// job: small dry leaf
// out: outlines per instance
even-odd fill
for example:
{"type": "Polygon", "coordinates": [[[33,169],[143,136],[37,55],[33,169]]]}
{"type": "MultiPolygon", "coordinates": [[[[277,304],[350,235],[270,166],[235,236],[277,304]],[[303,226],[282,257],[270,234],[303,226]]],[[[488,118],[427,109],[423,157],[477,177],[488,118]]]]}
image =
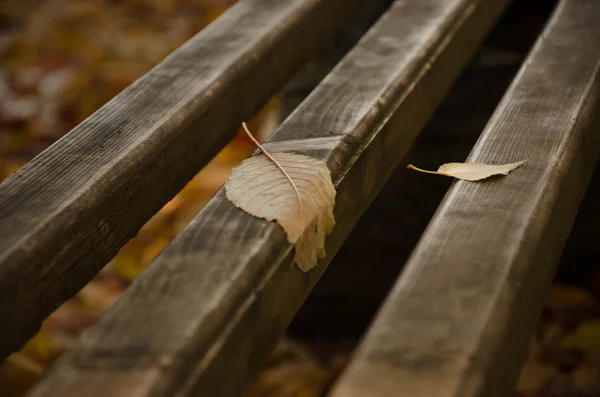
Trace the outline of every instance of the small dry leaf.
{"type": "Polygon", "coordinates": [[[294,261],[302,271],[307,271],[316,266],[318,260],[325,256],[324,244],[326,235],[331,232],[335,224],[333,213],[336,192],[332,182],[330,173],[325,163],[311,157],[290,153],[275,153],[271,155],[288,174],[294,182],[301,200],[302,218],[300,215],[298,197],[294,187],[276,165],[263,155],[258,155],[245,160],[238,167],[234,168],[225,184],[226,198],[239,208],[254,216],[278,223],[286,231],[287,240],[296,246],[294,261]]]}
{"type": "Polygon", "coordinates": [[[494,165],[479,163],[447,163],[440,166],[437,172],[425,170],[416,167],[411,164],[409,164],[407,168],[426,173],[449,176],[468,181],[476,181],[497,175],[506,175],[511,171],[517,168],[526,162],[527,160],[517,162],[508,164],[494,165]]]}

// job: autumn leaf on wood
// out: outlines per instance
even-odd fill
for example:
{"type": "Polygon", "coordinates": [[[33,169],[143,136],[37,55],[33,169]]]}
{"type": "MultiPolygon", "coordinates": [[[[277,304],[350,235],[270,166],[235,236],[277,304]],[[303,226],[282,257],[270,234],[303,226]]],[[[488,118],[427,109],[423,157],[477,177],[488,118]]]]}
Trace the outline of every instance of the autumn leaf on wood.
{"type": "Polygon", "coordinates": [[[409,164],[407,168],[425,173],[448,176],[463,180],[472,181],[476,181],[497,175],[506,175],[511,171],[517,168],[526,162],[527,160],[506,164],[496,165],[477,163],[447,163],[439,167],[438,171],[430,171],[421,169],[409,164]]]}
{"type": "MultiPolygon", "coordinates": [[[[324,163],[311,157],[290,153],[275,153],[271,155],[267,154],[255,156],[243,161],[240,166],[234,169],[225,184],[226,198],[239,208],[254,216],[276,222],[284,229],[288,241],[295,246],[294,262],[305,272],[316,266],[319,259],[325,256],[324,244],[326,235],[331,232],[335,224],[333,209],[335,202],[335,191],[328,168],[324,163]]],[[[264,148],[259,146],[264,153],[264,148]]]]}
{"type": "Polygon", "coordinates": [[[299,216],[299,221],[301,228],[304,224],[303,220],[302,200],[299,192],[296,185],[290,176],[277,160],[270,155],[254,137],[251,133],[247,127],[245,121],[242,125],[243,129],[252,142],[256,145],[263,155],[267,157],[281,172],[287,179],[294,190],[295,193],[298,200],[299,216]]]}

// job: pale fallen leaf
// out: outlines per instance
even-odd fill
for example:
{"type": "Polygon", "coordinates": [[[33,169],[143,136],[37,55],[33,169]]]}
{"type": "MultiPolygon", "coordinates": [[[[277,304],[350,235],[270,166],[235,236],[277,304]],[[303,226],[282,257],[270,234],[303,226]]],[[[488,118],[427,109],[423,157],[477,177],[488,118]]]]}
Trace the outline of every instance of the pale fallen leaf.
{"type": "Polygon", "coordinates": [[[436,171],[430,171],[421,169],[409,164],[407,168],[426,173],[449,176],[468,181],[476,181],[497,175],[506,175],[511,171],[524,164],[527,160],[517,162],[508,164],[496,165],[477,163],[450,163],[444,164],[436,171]]]}
{"type": "Polygon", "coordinates": [[[298,198],[299,212],[299,221],[302,226],[304,224],[303,220],[302,201],[297,187],[294,182],[290,176],[277,160],[268,153],[262,145],[256,140],[247,127],[246,123],[244,121],[242,124],[243,129],[252,142],[256,145],[263,155],[267,157],[281,172],[287,179],[294,190],[297,198],[298,198]]]}
{"type": "Polygon", "coordinates": [[[254,216],[278,223],[286,231],[287,240],[295,246],[294,262],[305,272],[316,266],[318,260],[325,256],[324,244],[326,235],[331,232],[335,224],[333,213],[336,192],[332,182],[330,173],[325,163],[311,157],[290,153],[275,153],[271,155],[295,183],[297,191],[276,165],[263,155],[258,155],[245,160],[233,170],[225,184],[226,198],[239,208],[254,216]],[[300,218],[297,193],[299,195],[303,214],[302,222],[300,218]]]}

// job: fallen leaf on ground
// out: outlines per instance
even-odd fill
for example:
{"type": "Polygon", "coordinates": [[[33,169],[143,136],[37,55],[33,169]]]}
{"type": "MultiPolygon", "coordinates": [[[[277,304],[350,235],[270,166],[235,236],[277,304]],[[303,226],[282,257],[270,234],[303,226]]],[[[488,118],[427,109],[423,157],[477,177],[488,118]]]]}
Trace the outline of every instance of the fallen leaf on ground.
{"type": "Polygon", "coordinates": [[[438,171],[430,171],[421,169],[409,164],[407,168],[425,173],[448,176],[463,180],[472,181],[476,181],[497,175],[506,175],[511,171],[524,164],[527,160],[517,162],[508,164],[494,165],[479,163],[447,163],[439,167],[438,171]]]}
{"type": "Polygon", "coordinates": [[[589,353],[593,352],[600,353],[600,320],[584,322],[578,327],[576,331],[565,340],[564,345],[567,347],[573,347],[585,351],[589,353]]]}
{"type": "Polygon", "coordinates": [[[311,157],[290,153],[275,153],[271,156],[284,168],[295,183],[300,198],[303,215],[301,221],[296,190],[276,165],[263,155],[258,155],[243,161],[240,166],[234,168],[225,184],[226,198],[239,208],[254,216],[278,223],[286,231],[287,240],[296,246],[294,261],[302,271],[307,271],[316,266],[318,260],[325,256],[324,242],[327,235],[333,228],[335,224],[333,213],[336,192],[332,182],[330,173],[325,163],[311,157]]]}

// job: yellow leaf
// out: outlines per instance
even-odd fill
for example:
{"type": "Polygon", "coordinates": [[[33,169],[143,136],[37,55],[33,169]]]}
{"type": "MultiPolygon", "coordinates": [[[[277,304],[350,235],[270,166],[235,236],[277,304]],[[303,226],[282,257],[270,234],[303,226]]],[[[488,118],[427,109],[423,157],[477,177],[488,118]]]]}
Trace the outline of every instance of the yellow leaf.
{"type": "Polygon", "coordinates": [[[506,175],[511,171],[524,164],[527,160],[517,162],[508,164],[494,165],[479,163],[447,163],[440,166],[437,172],[425,170],[416,167],[411,164],[409,164],[407,168],[425,173],[449,176],[468,181],[476,181],[497,175],[506,175]]]}
{"type": "Polygon", "coordinates": [[[114,263],[116,272],[122,277],[128,281],[132,281],[140,274],[143,269],[143,267],[140,263],[139,259],[122,251],[122,252],[113,259],[114,263]]]}
{"type": "Polygon", "coordinates": [[[324,244],[326,235],[331,232],[335,224],[333,209],[335,202],[335,191],[328,168],[323,162],[310,157],[289,153],[274,153],[273,157],[288,174],[295,183],[297,191],[277,166],[262,154],[243,161],[240,166],[234,169],[225,184],[226,198],[239,208],[254,216],[279,223],[286,233],[288,241],[295,245],[295,253],[294,262],[305,272],[316,266],[318,260],[325,256],[324,244]],[[297,192],[300,198],[298,202],[297,192]]]}
{"type": "Polygon", "coordinates": [[[600,320],[586,322],[580,325],[577,330],[564,341],[565,347],[571,347],[583,350],[589,352],[600,352],[600,320]]]}
{"type": "Polygon", "coordinates": [[[142,256],[140,260],[140,265],[143,269],[167,246],[171,240],[172,236],[167,237],[165,236],[160,236],[153,241],[149,246],[144,249],[142,256]]]}
{"type": "Polygon", "coordinates": [[[43,325],[39,332],[26,343],[21,350],[21,354],[22,353],[35,360],[43,362],[51,360],[53,355],[53,345],[52,340],[47,328],[43,325]]]}

